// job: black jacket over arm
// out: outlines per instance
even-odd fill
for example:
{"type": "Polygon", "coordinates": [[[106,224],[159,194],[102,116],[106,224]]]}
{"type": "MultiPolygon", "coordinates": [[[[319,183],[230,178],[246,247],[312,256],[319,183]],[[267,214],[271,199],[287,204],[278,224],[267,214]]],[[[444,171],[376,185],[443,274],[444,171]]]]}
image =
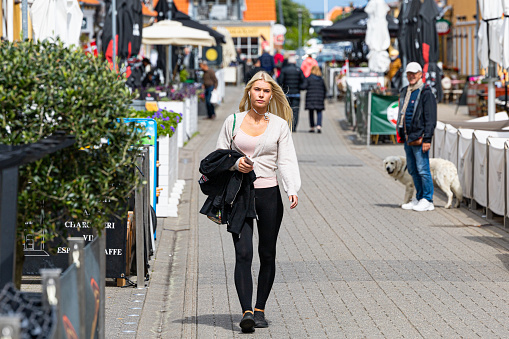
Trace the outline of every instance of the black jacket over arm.
{"type": "Polygon", "coordinates": [[[255,203],[254,199],[255,195],[253,183],[257,179],[254,170],[246,174],[236,171],[230,171],[230,169],[242,155],[238,152],[233,150],[216,150],[208,155],[201,161],[199,170],[202,175],[200,179],[200,187],[203,193],[209,195],[199,213],[209,216],[215,216],[215,211],[220,210],[222,214],[222,223],[227,224],[227,230],[232,233],[240,234],[246,218],[256,218],[255,203]]]}

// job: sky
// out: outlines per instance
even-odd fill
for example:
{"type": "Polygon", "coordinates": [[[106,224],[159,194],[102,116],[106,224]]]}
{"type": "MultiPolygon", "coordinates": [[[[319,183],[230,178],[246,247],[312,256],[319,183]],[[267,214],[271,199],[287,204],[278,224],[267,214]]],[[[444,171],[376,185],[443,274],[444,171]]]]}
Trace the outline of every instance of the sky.
{"type": "MultiPolygon", "coordinates": [[[[329,10],[336,6],[348,6],[352,1],[355,7],[363,7],[367,4],[368,0],[327,0],[328,4],[329,10]]],[[[315,0],[294,0],[295,2],[300,3],[304,5],[312,12],[323,12],[324,8],[325,1],[315,0]]],[[[386,2],[391,2],[390,0],[386,2]]]]}

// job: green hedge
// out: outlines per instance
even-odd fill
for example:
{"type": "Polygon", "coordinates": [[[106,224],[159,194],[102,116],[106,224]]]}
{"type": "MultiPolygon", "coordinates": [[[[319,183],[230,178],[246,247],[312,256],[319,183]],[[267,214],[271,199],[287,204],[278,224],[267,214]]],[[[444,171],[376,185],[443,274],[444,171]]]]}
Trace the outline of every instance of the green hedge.
{"type": "Polygon", "coordinates": [[[125,124],[119,119],[132,115],[129,107],[132,102],[132,96],[124,84],[126,80],[111,70],[103,59],[85,55],[80,48],[74,50],[65,48],[61,42],[1,42],[0,47],[0,144],[16,145],[33,143],[57,131],[76,136],[75,145],[20,168],[18,207],[18,233],[21,240],[23,228],[40,235],[44,228],[50,238],[59,235],[65,236],[63,224],[68,220],[88,220],[94,228],[101,229],[111,215],[125,212],[127,198],[137,184],[137,176],[132,166],[138,152],[132,147],[142,138],[140,132],[131,124],[125,124]],[[32,225],[24,225],[28,221],[33,221],[32,225]]]}

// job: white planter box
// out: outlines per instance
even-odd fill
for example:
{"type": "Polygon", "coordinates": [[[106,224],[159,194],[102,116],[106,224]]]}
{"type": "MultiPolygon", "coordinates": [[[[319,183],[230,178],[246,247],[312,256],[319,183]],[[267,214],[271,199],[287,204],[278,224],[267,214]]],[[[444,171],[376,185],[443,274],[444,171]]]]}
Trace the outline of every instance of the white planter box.
{"type": "Polygon", "coordinates": [[[183,123],[182,122],[178,124],[177,131],[178,148],[182,148],[184,144],[185,140],[185,128],[183,123]]]}
{"type": "Polygon", "coordinates": [[[178,171],[179,152],[178,147],[178,128],[177,131],[171,138],[167,136],[162,136],[158,138],[159,154],[159,162],[160,164],[158,174],[158,188],[161,189],[156,209],[158,217],[176,216],[177,211],[177,207],[175,203],[171,204],[170,201],[171,194],[173,191],[177,181],[178,171]]]}
{"type": "Polygon", "coordinates": [[[189,127],[189,135],[191,136],[198,131],[198,97],[195,95],[189,99],[190,101],[190,108],[189,127]]]}
{"type": "MultiPolygon", "coordinates": [[[[169,111],[173,111],[177,113],[181,113],[183,117],[183,121],[185,122],[185,102],[183,101],[159,101],[158,103],[158,107],[165,110],[169,111]]],[[[182,124],[183,123],[179,123],[177,130],[178,130],[178,147],[183,147],[184,142],[188,140],[187,139],[185,128],[182,124]]]]}
{"type": "Polygon", "coordinates": [[[190,98],[186,98],[184,102],[184,119],[183,124],[184,122],[186,136],[188,139],[192,136],[191,129],[191,120],[190,122],[191,114],[191,102],[190,98]]]}

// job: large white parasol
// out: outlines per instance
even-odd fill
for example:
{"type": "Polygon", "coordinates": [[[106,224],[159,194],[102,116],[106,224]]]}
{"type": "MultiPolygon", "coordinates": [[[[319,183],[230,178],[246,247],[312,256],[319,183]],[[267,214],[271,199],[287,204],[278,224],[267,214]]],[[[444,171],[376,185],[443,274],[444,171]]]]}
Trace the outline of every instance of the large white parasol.
{"type": "Polygon", "coordinates": [[[502,65],[502,48],[500,44],[500,31],[503,23],[502,18],[504,11],[502,4],[502,0],[479,0],[479,5],[482,17],[482,19],[478,33],[479,39],[478,51],[479,59],[482,68],[488,68],[490,59],[491,60],[502,65]],[[488,44],[488,39],[489,41],[489,47],[488,44]]]}
{"type": "Polygon", "coordinates": [[[489,121],[493,121],[495,114],[495,98],[496,94],[494,85],[496,68],[496,64],[502,64],[502,47],[500,43],[500,34],[503,23],[502,17],[504,12],[503,11],[502,0],[479,0],[479,5],[483,21],[481,23],[478,34],[479,38],[478,54],[480,63],[482,68],[488,68],[488,113],[489,121]]]}
{"type": "Polygon", "coordinates": [[[49,38],[54,38],[58,37],[63,41],[66,46],[74,45],[78,46],[80,37],[83,14],[77,0],[37,0],[32,4],[31,11],[31,16],[35,40],[43,40],[49,38]]]}
{"type": "Polygon", "coordinates": [[[223,51],[223,59],[222,66],[225,67],[229,66],[231,62],[236,60],[237,55],[234,43],[232,38],[229,32],[226,28],[222,27],[217,27],[216,30],[220,33],[224,35],[224,38],[226,42],[222,47],[223,51]]]}
{"type": "Polygon", "coordinates": [[[385,2],[384,0],[370,0],[364,9],[368,16],[366,36],[365,41],[370,50],[368,56],[368,65],[370,70],[377,72],[385,72],[389,69],[390,63],[389,53],[387,51],[390,45],[390,38],[386,16],[390,8],[385,2]]]}
{"type": "Polygon", "coordinates": [[[504,18],[500,33],[500,43],[502,50],[502,66],[507,69],[509,68],[509,0],[502,0],[503,8],[504,18]]]}
{"type": "Polygon", "coordinates": [[[215,45],[216,43],[215,39],[206,31],[195,29],[184,26],[180,22],[169,20],[163,20],[143,29],[142,34],[142,43],[152,45],[182,45],[205,46],[209,47],[215,45]]]}

